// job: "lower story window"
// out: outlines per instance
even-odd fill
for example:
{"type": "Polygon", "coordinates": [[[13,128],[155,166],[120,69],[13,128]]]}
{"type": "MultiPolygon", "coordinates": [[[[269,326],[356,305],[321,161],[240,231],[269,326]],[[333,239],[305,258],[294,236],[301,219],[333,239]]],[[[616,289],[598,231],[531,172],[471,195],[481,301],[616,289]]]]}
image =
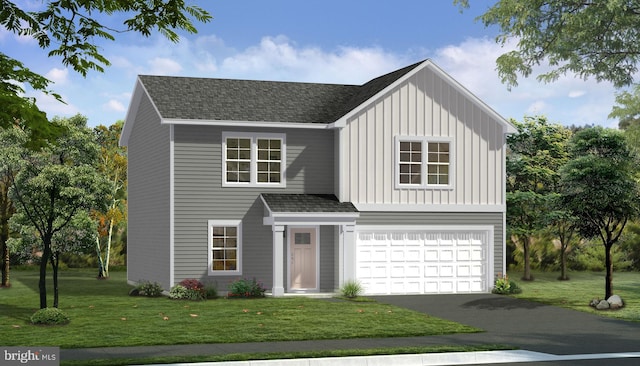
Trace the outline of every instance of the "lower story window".
{"type": "Polygon", "coordinates": [[[209,274],[215,275],[216,274],[239,273],[241,262],[241,222],[232,220],[209,220],[209,274]]]}

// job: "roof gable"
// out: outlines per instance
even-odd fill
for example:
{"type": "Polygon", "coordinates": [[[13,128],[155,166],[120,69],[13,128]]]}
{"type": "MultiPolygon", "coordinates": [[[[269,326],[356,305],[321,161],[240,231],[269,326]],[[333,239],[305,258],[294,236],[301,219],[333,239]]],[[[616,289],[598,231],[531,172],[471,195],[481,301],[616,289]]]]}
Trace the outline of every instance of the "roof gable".
{"type": "Polygon", "coordinates": [[[271,123],[300,124],[296,126],[340,127],[344,125],[349,117],[363,108],[373,99],[398,85],[423,68],[430,68],[498,121],[507,133],[515,133],[515,127],[429,60],[425,60],[376,78],[362,85],[351,85],[287,82],[162,76],[139,75],[127,116],[121,143],[125,146],[135,118],[136,104],[140,102],[140,93],[145,93],[151,101],[163,123],[219,123],[229,124],[238,123],[271,123]]]}

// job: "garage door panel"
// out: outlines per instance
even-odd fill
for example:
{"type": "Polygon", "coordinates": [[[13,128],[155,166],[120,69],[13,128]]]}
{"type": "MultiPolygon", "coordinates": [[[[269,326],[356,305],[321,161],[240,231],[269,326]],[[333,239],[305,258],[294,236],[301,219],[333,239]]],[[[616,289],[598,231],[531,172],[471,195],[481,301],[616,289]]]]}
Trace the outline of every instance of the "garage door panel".
{"type": "Polygon", "coordinates": [[[405,231],[397,230],[359,232],[357,236],[356,249],[356,276],[364,286],[366,294],[375,294],[487,292],[487,277],[489,235],[489,231],[455,232],[419,230],[405,231]]]}

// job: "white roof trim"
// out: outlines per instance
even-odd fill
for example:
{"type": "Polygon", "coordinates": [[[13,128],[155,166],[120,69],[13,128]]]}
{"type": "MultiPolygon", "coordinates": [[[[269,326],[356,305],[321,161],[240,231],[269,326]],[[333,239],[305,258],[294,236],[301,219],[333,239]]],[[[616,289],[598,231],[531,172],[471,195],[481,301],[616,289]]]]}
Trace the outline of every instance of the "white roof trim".
{"type": "Polygon", "coordinates": [[[430,60],[425,60],[423,63],[417,66],[412,70],[407,73],[393,83],[389,85],[376,94],[371,97],[333,123],[331,127],[341,128],[346,126],[348,120],[381,96],[387,93],[401,84],[423,69],[428,68],[444,79],[446,82],[472,101],[504,127],[505,133],[517,133],[516,127],[490,107],[434,63],[430,60]]]}
{"type": "Polygon", "coordinates": [[[220,126],[247,127],[259,127],[288,128],[311,129],[328,129],[332,128],[330,123],[313,123],[291,122],[281,122],[259,121],[246,121],[224,120],[208,120],[186,119],[180,119],[164,118],[161,120],[161,124],[182,125],[220,126]]]}
{"type": "Polygon", "coordinates": [[[353,203],[357,210],[361,212],[482,212],[486,213],[491,212],[506,212],[506,205],[502,204],[379,204],[353,203]]]}

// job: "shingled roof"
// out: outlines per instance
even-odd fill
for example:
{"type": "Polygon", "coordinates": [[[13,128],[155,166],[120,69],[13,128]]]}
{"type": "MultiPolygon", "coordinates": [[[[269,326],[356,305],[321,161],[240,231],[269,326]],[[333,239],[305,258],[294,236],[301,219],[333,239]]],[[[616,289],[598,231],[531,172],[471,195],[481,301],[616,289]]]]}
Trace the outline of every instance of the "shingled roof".
{"type": "Polygon", "coordinates": [[[184,119],[188,120],[274,122],[317,123],[332,123],[408,73],[423,62],[420,62],[374,79],[363,85],[350,85],[286,82],[224,79],[158,76],[140,75],[140,80],[163,119],[184,119]]]}
{"type": "Polygon", "coordinates": [[[299,213],[303,212],[307,213],[311,212],[318,213],[357,213],[358,211],[351,202],[340,202],[335,195],[329,194],[290,194],[262,193],[261,195],[266,205],[270,211],[280,213],[299,213]]]}

